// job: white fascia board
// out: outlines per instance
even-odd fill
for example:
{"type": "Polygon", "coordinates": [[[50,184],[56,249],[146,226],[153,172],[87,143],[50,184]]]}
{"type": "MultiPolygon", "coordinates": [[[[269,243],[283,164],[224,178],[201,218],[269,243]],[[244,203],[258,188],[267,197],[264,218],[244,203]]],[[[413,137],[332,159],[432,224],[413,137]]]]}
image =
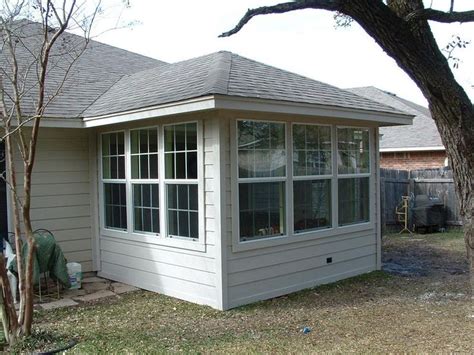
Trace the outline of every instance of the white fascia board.
{"type": "Polygon", "coordinates": [[[443,151],[446,149],[442,146],[435,146],[431,147],[427,146],[429,147],[413,147],[393,148],[382,148],[381,147],[380,152],[400,152],[419,151],[443,151]]]}
{"type": "Polygon", "coordinates": [[[399,114],[361,110],[339,107],[282,101],[261,99],[256,99],[241,97],[235,97],[216,95],[216,109],[241,110],[263,112],[271,112],[287,114],[294,114],[312,116],[329,117],[377,122],[383,125],[411,125],[414,117],[413,115],[399,114]]]}
{"type": "Polygon", "coordinates": [[[85,117],[83,120],[86,128],[133,121],[185,113],[214,109],[215,107],[215,101],[213,95],[199,98],[159,105],[152,107],[105,115],[92,117],[85,117]]]}

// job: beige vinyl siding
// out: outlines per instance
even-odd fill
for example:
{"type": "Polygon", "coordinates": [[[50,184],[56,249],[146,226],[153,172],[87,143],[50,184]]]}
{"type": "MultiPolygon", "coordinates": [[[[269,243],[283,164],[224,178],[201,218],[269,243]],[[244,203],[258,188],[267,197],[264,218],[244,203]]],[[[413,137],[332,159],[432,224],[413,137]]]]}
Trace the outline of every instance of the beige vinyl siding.
{"type": "MultiPolygon", "coordinates": [[[[45,228],[52,232],[62,249],[68,261],[81,263],[83,271],[92,271],[92,254],[91,199],[89,185],[89,140],[87,130],[79,129],[41,128],[39,135],[36,158],[32,178],[32,187],[31,216],[33,229],[45,228]]],[[[15,163],[18,172],[22,171],[22,160],[16,154],[15,163]]],[[[19,185],[23,183],[23,175],[19,173],[17,181],[19,185]]]]}
{"type": "Polygon", "coordinates": [[[104,132],[129,128],[149,127],[160,124],[186,122],[202,119],[203,129],[202,141],[198,142],[199,149],[203,149],[203,164],[202,169],[204,181],[204,189],[203,193],[204,203],[204,213],[205,229],[205,239],[204,251],[192,250],[167,244],[145,242],[140,235],[133,234],[133,240],[100,234],[100,262],[101,270],[99,275],[142,288],[197,303],[209,305],[218,309],[217,301],[219,289],[216,280],[215,241],[217,237],[215,218],[215,179],[216,143],[215,136],[217,128],[215,119],[197,115],[190,117],[182,118],[152,120],[121,126],[113,126],[100,130],[104,132]]]}
{"type": "MultiPolygon", "coordinates": [[[[235,152],[232,151],[230,127],[235,124],[235,118],[272,119],[267,116],[256,115],[252,117],[247,114],[222,117],[225,122],[221,134],[226,145],[224,149],[225,161],[223,176],[225,180],[225,206],[223,210],[226,228],[225,240],[227,255],[226,273],[227,291],[227,309],[257,301],[279,296],[320,284],[333,282],[342,279],[375,270],[377,266],[377,230],[375,224],[371,223],[364,226],[349,226],[335,229],[334,232],[323,232],[320,237],[315,237],[318,233],[288,237],[291,241],[286,242],[279,240],[273,245],[268,241],[269,246],[240,251],[233,247],[235,240],[233,236],[233,220],[232,198],[238,198],[236,193],[232,191],[233,185],[231,165],[235,152]],[[328,263],[326,258],[332,258],[332,262],[328,263]]],[[[298,119],[293,117],[280,117],[289,124],[298,119]]],[[[375,183],[372,184],[371,203],[375,198],[375,183]]],[[[374,207],[371,205],[371,218],[374,218],[374,207]]],[[[321,123],[328,123],[326,119],[321,123]]]]}

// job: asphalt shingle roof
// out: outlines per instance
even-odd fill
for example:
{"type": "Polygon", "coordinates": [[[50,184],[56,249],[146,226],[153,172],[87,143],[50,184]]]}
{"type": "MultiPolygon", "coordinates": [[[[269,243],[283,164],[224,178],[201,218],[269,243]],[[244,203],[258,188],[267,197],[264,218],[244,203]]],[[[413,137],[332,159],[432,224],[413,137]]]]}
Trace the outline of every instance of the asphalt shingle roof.
{"type": "MultiPolygon", "coordinates": [[[[55,47],[51,57],[47,79],[46,94],[47,98],[53,97],[56,91],[60,93],[49,103],[44,116],[61,118],[90,117],[112,114],[216,94],[236,97],[273,100],[397,114],[404,114],[397,109],[321,82],[258,62],[232,53],[223,51],[171,64],[166,63],[91,40],[83,53],[79,54],[84,47],[84,38],[73,34],[65,33],[55,47]],[[67,72],[67,80],[62,83],[67,72]]],[[[37,84],[37,69],[32,55],[41,44],[41,24],[25,21],[20,21],[15,24],[14,32],[19,34],[19,42],[16,51],[20,66],[20,75],[27,75],[27,93],[21,102],[24,114],[32,114],[35,100],[33,87],[37,84]]],[[[0,54],[0,66],[8,72],[9,51],[3,50],[0,54]]],[[[7,94],[10,86],[4,79],[7,94]]]]}
{"type": "Polygon", "coordinates": [[[125,76],[114,85],[91,106],[85,113],[86,117],[98,116],[184,100],[214,94],[218,94],[239,97],[275,100],[323,105],[362,110],[377,111],[400,114],[401,112],[391,107],[372,101],[349,92],[315,80],[261,63],[229,52],[222,51],[180,62],[162,66],[125,76]]]}
{"type": "Polygon", "coordinates": [[[413,125],[386,127],[381,127],[379,132],[383,135],[379,145],[381,149],[413,148],[436,147],[443,147],[441,139],[435,123],[426,107],[421,106],[375,87],[361,87],[357,88],[351,88],[346,90],[361,96],[384,104],[393,107],[398,110],[415,116],[413,120],[413,125]]]}
{"type": "MultiPolygon", "coordinates": [[[[46,90],[46,96],[51,97],[60,87],[60,93],[48,106],[45,112],[45,116],[63,118],[82,117],[85,110],[106,91],[125,75],[164,65],[164,62],[94,41],[90,41],[86,48],[84,44],[84,38],[66,32],[61,38],[60,42],[56,43],[50,59],[46,90]],[[61,85],[66,73],[68,73],[67,80],[61,85]],[[70,63],[72,69],[68,70],[70,63]],[[84,52],[80,54],[84,48],[84,52]]],[[[38,34],[41,30],[40,24],[26,21],[19,21],[14,24],[13,32],[18,35],[21,42],[16,46],[16,56],[18,60],[20,69],[20,75],[27,75],[26,85],[29,90],[22,101],[22,109],[25,114],[32,114],[35,91],[31,90],[37,83],[37,66],[32,53],[37,53],[41,42],[38,34]]],[[[0,65],[9,73],[9,66],[10,56],[5,48],[0,53],[0,65]]],[[[9,79],[4,79],[5,90],[11,94],[9,79]]]]}

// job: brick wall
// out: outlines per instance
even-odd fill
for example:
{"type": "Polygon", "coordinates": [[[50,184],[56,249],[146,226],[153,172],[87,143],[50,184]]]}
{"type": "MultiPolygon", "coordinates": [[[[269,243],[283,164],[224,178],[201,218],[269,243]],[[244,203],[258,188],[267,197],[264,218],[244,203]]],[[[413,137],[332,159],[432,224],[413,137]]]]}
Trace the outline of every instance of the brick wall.
{"type": "Polygon", "coordinates": [[[445,151],[418,151],[414,152],[381,152],[380,156],[381,158],[380,164],[381,168],[405,170],[412,170],[444,167],[445,163],[446,155],[445,151]]]}

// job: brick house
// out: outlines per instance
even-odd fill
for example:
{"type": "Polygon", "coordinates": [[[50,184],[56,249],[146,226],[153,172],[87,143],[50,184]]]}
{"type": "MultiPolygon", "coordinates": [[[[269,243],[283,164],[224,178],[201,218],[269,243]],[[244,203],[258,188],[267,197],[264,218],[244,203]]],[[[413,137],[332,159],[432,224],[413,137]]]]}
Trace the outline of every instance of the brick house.
{"type": "Polygon", "coordinates": [[[409,126],[380,127],[380,146],[381,168],[405,170],[427,169],[445,167],[447,164],[447,156],[436,126],[427,108],[401,98],[392,93],[384,91],[375,87],[361,87],[355,88],[345,89],[356,94],[384,104],[414,115],[413,125],[409,126]]]}

